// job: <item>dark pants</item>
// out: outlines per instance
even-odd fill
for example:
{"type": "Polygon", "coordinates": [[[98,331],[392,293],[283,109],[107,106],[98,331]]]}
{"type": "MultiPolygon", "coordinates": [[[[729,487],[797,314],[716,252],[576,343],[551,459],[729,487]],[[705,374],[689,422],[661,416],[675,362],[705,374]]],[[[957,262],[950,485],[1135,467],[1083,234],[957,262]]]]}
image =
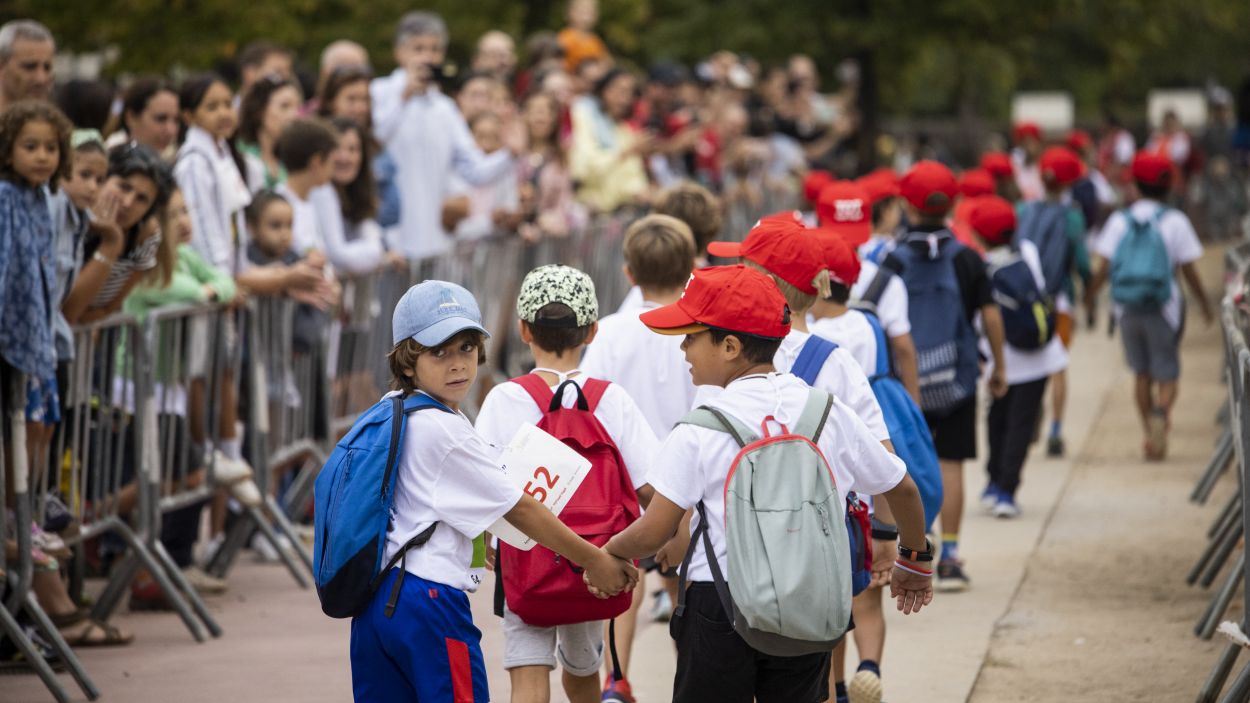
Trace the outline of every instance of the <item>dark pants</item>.
{"type": "Polygon", "coordinates": [[[199,530],[202,512],[208,501],[202,501],[167,513],[162,516],[161,541],[175,563],[182,570],[194,565],[193,550],[199,536],[199,530]]]}
{"type": "Polygon", "coordinates": [[[1043,378],[1035,381],[1009,386],[1006,394],[1001,398],[994,399],[989,410],[987,426],[988,430],[989,456],[987,467],[989,478],[1002,492],[1014,497],[1019,486],[1022,469],[1035,433],[1044,398],[1047,379],[1043,378]]]}
{"type": "Polygon", "coordinates": [[[764,654],[750,647],[735,631],[711,583],[692,583],[686,593],[686,610],[682,617],[674,618],[671,628],[678,650],[678,656],[673,699],[674,703],[701,703],[712,701],[720,703],[819,703],[828,697],[829,653],[789,657],[780,657],[764,654]]]}

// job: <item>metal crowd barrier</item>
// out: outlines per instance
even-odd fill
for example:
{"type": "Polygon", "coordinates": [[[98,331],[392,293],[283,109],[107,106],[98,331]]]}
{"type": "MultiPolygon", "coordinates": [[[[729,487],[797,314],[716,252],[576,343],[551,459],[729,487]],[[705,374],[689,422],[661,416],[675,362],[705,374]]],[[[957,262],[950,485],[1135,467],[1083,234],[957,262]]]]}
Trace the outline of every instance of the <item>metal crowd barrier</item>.
{"type": "MultiPolygon", "coordinates": [[[[1195,626],[1195,634],[1202,639],[1210,639],[1218,629],[1230,639],[1198,694],[1198,703],[1214,703],[1223,689],[1242,649],[1250,646],[1250,590],[1243,587],[1250,575],[1250,563],[1247,559],[1247,546],[1250,542],[1250,502],[1245,497],[1250,476],[1250,361],[1247,333],[1250,329],[1250,314],[1238,307],[1233,297],[1250,269],[1250,242],[1228,249],[1227,260],[1229,291],[1222,302],[1221,319],[1224,332],[1228,397],[1227,412],[1220,415],[1228,424],[1221,434],[1213,456],[1191,496],[1191,500],[1201,503],[1207,500],[1220,476],[1235,465],[1238,488],[1207,532],[1209,543],[1188,575],[1187,582],[1207,588],[1213,584],[1226,563],[1232,558],[1232,567],[1195,626]],[[1234,599],[1238,588],[1242,588],[1243,611],[1240,623],[1220,622],[1234,599]]],[[[1223,703],[1245,703],[1250,700],[1250,664],[1238,674],[1219,701],[1223,703]]]]}

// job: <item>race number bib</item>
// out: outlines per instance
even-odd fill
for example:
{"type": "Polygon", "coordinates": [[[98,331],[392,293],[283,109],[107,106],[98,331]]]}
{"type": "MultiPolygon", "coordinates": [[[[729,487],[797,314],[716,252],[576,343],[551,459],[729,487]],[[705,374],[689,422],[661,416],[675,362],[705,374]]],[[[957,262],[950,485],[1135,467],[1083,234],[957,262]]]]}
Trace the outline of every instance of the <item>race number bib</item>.
{"type": "MultiPolygon", "coordinates": [[[[558,516],[587,475],[591,465],[589,461],[561,442],[532,424],[526,424],[521,426],[501,455],[502,469],[509,480],[558,516]]],[[[489,528],[489,532],[510,545],[524,551],[532,549],[537,543],[501,518],[489,528]]]]}

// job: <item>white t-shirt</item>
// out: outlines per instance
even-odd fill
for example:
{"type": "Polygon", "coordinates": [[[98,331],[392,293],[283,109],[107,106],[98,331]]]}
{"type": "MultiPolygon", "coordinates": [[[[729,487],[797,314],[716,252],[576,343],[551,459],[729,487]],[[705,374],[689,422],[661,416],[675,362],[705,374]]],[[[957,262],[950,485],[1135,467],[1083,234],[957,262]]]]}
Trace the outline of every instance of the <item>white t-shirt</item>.
{"type": "Polygon", "coordinates": [[[876,373],[878,348],[876,335],[865,313],[851,308],[844,314],[837,317],[827,317],[808,323],[811,333],[836,343],[852,355],[866,375],[870,377],[876,373]]]}
{"type": "MultiPolygon", "coordinates": [[[[834,395],[851,409],[869,429],[872,435],[881,443],[890,439],[882,412],[865,374],[853,356],[846,349],[838,348],[831,353],[816,378],[814,387],[834,395]]],[[[793,329],[782,342],[772,361],[777,372],[785,374],[790,372],[810,334],[793,329]]],[[[718,386],[698,386],[695,406],[701,406],[713,400],[723,393],[724,389],[718,386]]]]}
{"type": "MultiPolygon", "coordinates": [[[[907,289],[900,276],[891,275],[876,305],[876,311],[887,336],[891,338],[909,334],[911,328],[909,318],[909,302],[907,289]]],[[[851,290],[851,301],[861,300],[871,284],[879,269],[878,265],[868,261],[861,261],[861,269],[859,277],[851,290]]]]}
{"type": "MultiPolygon", "coordinates": [[[[1057,333],[1044,348],[1036,350],[1022,350],[1005,342],[1003,351],[1006,368],[1005,374],[1008,385],[1017,385],[1046,378],[1068,367],[1068,353],[1057,333]]],[[[1038,250],[1033,242],[1021,239],[1018,243],[1021,257],[1030,270],[1039,289],[1044,291],[1045,283],[1038,250]]],[[[988,342],[982,334],[979,343],[985,357],[990,360],[988,372],[992,372],[993,358],[988,342]]],[[[1000,254],[991,250],[987,258],[992,259],[1000,254]]]]}
{"type": "Polygon", "coordinates": [[[631,312],[641,310],[645,301],[641,288],[635,285],[630,288],[617,311],[618,314],[631,312]]]}
{"type": "Polygon", "coordinates": [[[657,334],[639,320],[639,311],[659,306],[645,301],[637,310],[617,313],[601,319],[596,337],[586,350],[579,367],[586,376],[604,379],[621,385],[636,404],[658,437],[665,436],[692,407],[696,395],[689,365],[681,348],[683,337],[657,334]]]}
{"type": "Polygon", "coordinates": [[[289,202],[293,211],[291,248],[301,256],[305,255],[309,250],[315,249],[324,253],[326,249],[326,243],[319,226],[319,218],[316,206],[311,197],[311,192],[309,199],[302,199],[287,186],[284,182],[275,188],[275,192],[281,195],[289,202]]]}
{"type": "MultiPolygon", "coordinates": [[[[1198,260],[1203,255],[1203,248],[1189,219],[1185,214],[1175,209],[1170,209],[1160,219],[1159,230],[1173,268],[1198,260]]],[[[1128,230],[1123,211],[1118,211],[1109,217],[1096,243],[1096,253],[1109,261],[1113,259],[1117,248],[1128,230]]],[[[1180,289],[1173,275],[1172,294],[1163,309],[1163,315],[1173,329],[1179,329],[1182,315],[1180,289]]],[[[1132,204],[1128,210],[1133,219],[1139,222],[1146,222],[1164,206],[1155,200],[1141,199],[1132,204]]]]}
{"type": "MultiPolygon", "coordinates": [[[[705,503],[709,524],[709,535],[722,572],[728,568],[724,532],[724,484],[739,447],[728,433],[688,425],[678,425],[662,444],[649,478],[652,488],[682,508],[691,509],[701,500],[705,503]]],[[[847,492],[878,495],[891,489],[902,480],[906,472],[903,462],[886,451],[852,409],[836,398],[817,445],[830,464],[840,496],[840,510],[844,510],[847,492]]],[[[811,389],[798,378],[789,374],[770,373],[745,377],[732,382],[708,404],[734,417],[749,427],[759,427],[764,418],[771,415],[791,428],[798,421],[811,389]]],[[[691,581],[712,581],[705,551],[700,546],[693,554],[689,575],[691,581]]],[[[697,516],[691,525],[692,533],[698,522],[697,516]]]]}
{"type": "MultiPolygon", "coordinates": [[[[647,420],[625,390],[617,384],[610,384],[604,393],[594,413],[619,450],[634,487],[639,488],[647,483],[647,473],[654,459],[659,443],[647,420]]],[[[519,383],[506,382],[497,385],[489,392],[483,403],[476,420],[476,429],[484,439],[494,445],[497,453],[507,445],[523,423],[537,424],[541,420],[543,412],[528,393],[519,383]]],[[[576,404],[577,395],[572,388],[566,388],[562,400],[563,407],[570,408],[576,404]]],[[[586,377],[580,374],[573,379],[579,382],[586,377]]]]}
{"type": "Polygon", "coordinates": [[[389,561],[400,547],[436,521],[441,523],[424,546],[410,550],[406,556],[406,571],[424,579],[469,592],[475,591],[480,583],[480,573],[472,569],[473,540],[518,503],[522,496],[521,489],[508,481],[496,459],[498,452],[479,435],[465,416],[432,409],[410,413],[406,426],[392,513],[392,529],[388,532],[384,558],[389,561]]]}

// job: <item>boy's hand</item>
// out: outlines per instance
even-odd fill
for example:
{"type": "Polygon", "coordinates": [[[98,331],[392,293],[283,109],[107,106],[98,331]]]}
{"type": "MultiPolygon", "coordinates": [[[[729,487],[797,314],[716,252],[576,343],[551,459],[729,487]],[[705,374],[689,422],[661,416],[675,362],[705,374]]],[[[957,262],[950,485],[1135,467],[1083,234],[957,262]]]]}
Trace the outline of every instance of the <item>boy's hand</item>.
{"type": "Polygon", "coordinates": [[[583,579],[591,593],[601,599],[617,595],[623,591],[635,587],[638,580],[638,571],[631,563],[613,556],[600,549],[594,563],[584,566],[583,579]]]}
{"type": "Polygon", "coordinates": [[[990,391],[994,398],[1001,398],[1006,394],[1008,387],[1005,376],[1005,371],[1001,365],[996,365],[993,372],[990,377],[988,385],[990,391]]]}
{"type": "Polygon", "coordinates": [[[905,614],[909,614],[919,612],[923,606],[928,605],[932,602],[933,596],[932,576],[927,576],[911,573],[900,568],[894,568],[890,584],[890,595],[897,600],[897,609],[905,614]]]}
{"type": "Polygon", "coordinates": [[[663,571],[669,572],[680,567],[684,559],[690,543],[690,535],[688,530],[678,530],[676,535],[667,542],[657,553],[655,557],[656,562],[663,571]]]}
{"type": "Polygon", "coordinates": [[[891,583],[891,579],[894,562],[897,558],[897,540],[881,540],[873,539],[873,550],[872,579],[868,588],[882,588],[891,583]]]}

